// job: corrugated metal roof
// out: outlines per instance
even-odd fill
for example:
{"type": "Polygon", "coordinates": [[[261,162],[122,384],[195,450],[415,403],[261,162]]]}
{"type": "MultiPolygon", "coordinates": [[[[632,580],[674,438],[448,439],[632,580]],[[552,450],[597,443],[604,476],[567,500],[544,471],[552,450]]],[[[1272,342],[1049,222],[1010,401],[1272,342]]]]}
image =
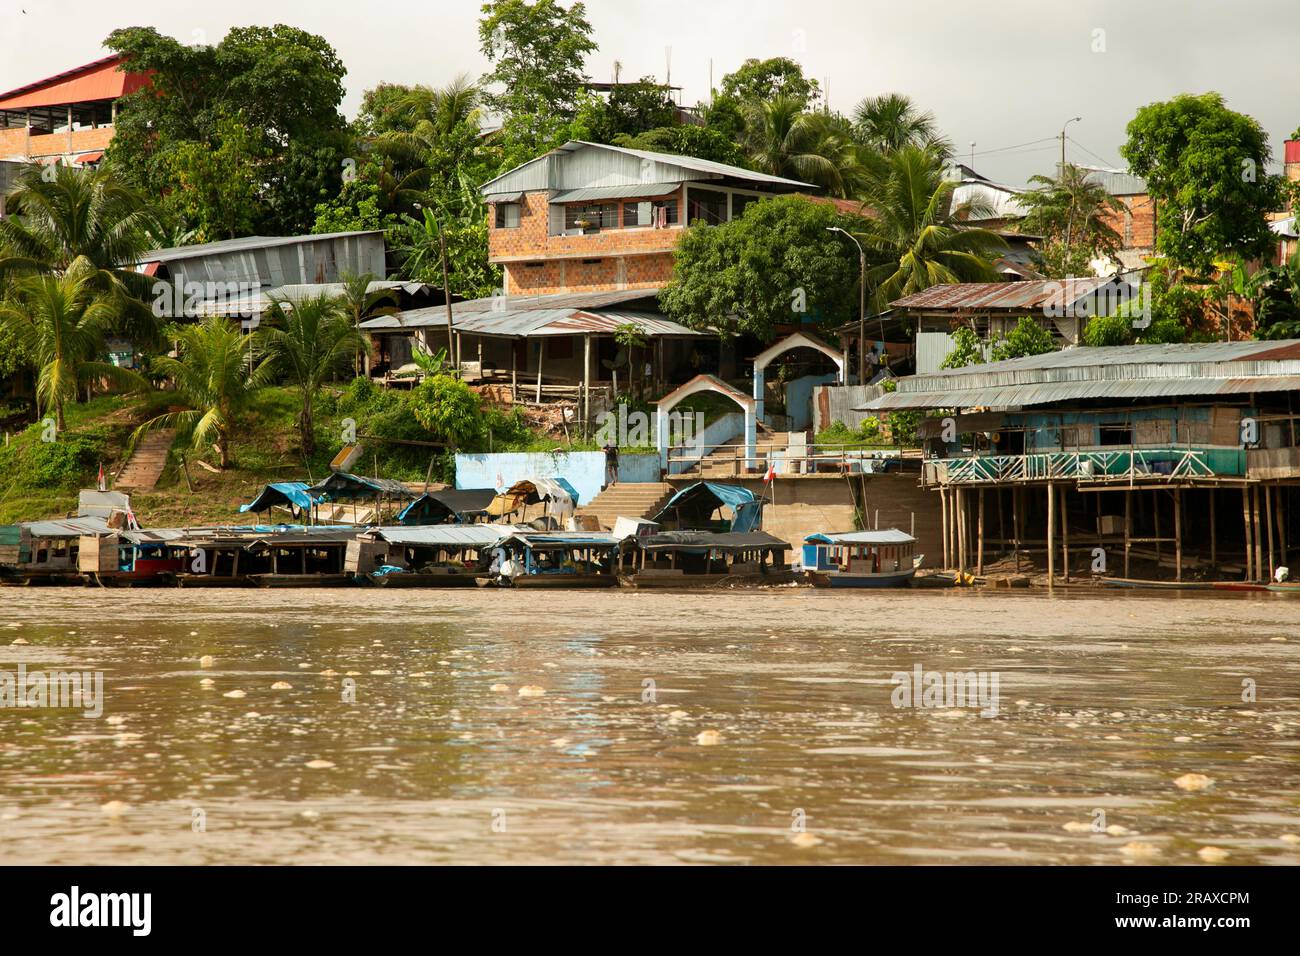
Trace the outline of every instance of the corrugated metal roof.
{"type": "Polygon", "coordinates": [[[900,309],[939,311],[1019,311],[1055,308],[1064,310],[1109,285],[1116,289],[1132,290],[1131,284],[1108,277],[1086,277],[1055,280],[1032,280],[1009,282],[938,284],[890,303],[891,308],[900,309]]]}
{"type": "Polygon", "coordinates": [[[133,92],[148,84],[148,73],[119,71],[119,66],[125,58],[122,54],[114,54],[0,94],[0,110],[16,110],[112,100],[133,92]]]}
{"type": "MultiPolygon", "coordinates": [[[[302,283],[281,285],[227,298],[216,298],[196,305],[193,311],[198,316],[219,315],[248,315],[261,314],[269,309],[272,300],[284,301],[291,307],[293,302],[322,295],[336,298],[343,294],[345,287],[341,282],[328,283],[302,283]]],[[[433,287],[426,283],[389,280],[369,282],[367,293],[381,291],[401,291],[409,295],[430,291],[433,287]]]]}
{"type": "Polygon", "coordinates": [[[915,543],[916,539],[911,535],[898,529],[883,529],[837,533],[819,533],[807,536],[804,540],[809,543],[886,545],[915,543]]]}
{"type": "Polygon", "coordinates": [[[1088,348],[1080,347],[1038,355],[899,379],[897,389],[859,407],[864,411],[915,408],[1007,408],[1088,399],[1114,400],[1202,395],[1235,395],[1300,389],[1300,340],[1285,341],[1178,344],[1088,348]]]}
{"type": "Polygon", "coordinates": [[[111,530],[105,518],[96,516],[87,516],[74,518],[46,520],[20,523],[20,527],[27,529],[33,538],[44,538],[77,537],[83,535],[105,534],[111,530]]]}
{"type": "Polygon", "coordinates": [[[1145,180],[1126,171],[1106,167],[1092,166],[1075,165],[1089,173],[1088,179],[1106,189],[1108,193],[1114,196],[1137,195],[1147,194],[1148,190],[1145,180]]]}
{"type": "MultiPolygon", "coordinates": [[[[660,288],[655,287],[647,289],[560,293],[544,295],[497,296],[452,303],[453,327],[461,328],[463,322],[474,316],[482,314],[499,317],[537,311],[552,311],[568,314],[578,310],[592,310],[644,300],[653,310],[660,288]]],[[[432,326],[446,326],[446,308],[444,304],[432,307],[409,310],[375,318],[362,323],[362,329],[375,330],[432,326]]]]}
{"type": "Polygon", "coordinates": [[[639,183],[625,186],[591,187],[576,189],[558,193],[550,198],[551,203],[561,203],[607,199],[618,199],[663,196],[674,192],[681,186],[680,182],[639,183]]]}
{"type": "Polygon", "coordinates": [[[637,546],[646,551],[697,549],[733,552],[759,548],[770,548],[780,550],[790,550],[791,544],[769,533],[760,531],[744,532],[714,532],[694,530],[660,532],[635,539],[637,546]]]}
{"type": "Polygon", "coordinates": [[[238,252],[286,245],[303,244],[373,235],[383,236],[383,231],[373,230],[292,236],[252,236],[212,242],[151,250],[141,257],[141,262],[166,262],[232,252],[238,252]]]}
{"type": "Polygon", "coordinates": [[[458,525],[396,526],[387,526],[374,529],[372,533],[391,544],[402,545],[411,545],[487,547],[518,531],[515,525],[474,524],[458,525]]]}

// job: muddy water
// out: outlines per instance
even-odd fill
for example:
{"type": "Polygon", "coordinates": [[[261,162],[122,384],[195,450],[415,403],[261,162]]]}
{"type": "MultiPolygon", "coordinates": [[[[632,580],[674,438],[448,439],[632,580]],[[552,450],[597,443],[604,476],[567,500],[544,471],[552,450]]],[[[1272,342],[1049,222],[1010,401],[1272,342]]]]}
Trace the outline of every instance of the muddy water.
{"type": "Polygon", "coordinates": [[[1203,845],[1226,849],[1229,863],[1300,864],[1300,601],[1276,595],[1059,595],[920,591],[855,595],[790,589],[720,594],[318,591],[122,591],[6,588],[0,628],[0,668],[103,670],[107,697],[99,720],[61,709],[0,709],[0,846],[14,863],[829,863],[1197,863],[1203,845]],[[974,707],[895,708],[891,674],[924,670],[997,673],[999,714],[983,718],[974,707]],[[1211,778],[1206,789],[1185,791],[1172,782],[1190,772],[1211,778]],[[1243,678],[1255,681],[1257,701],[1243,703],[1243,678]]]}

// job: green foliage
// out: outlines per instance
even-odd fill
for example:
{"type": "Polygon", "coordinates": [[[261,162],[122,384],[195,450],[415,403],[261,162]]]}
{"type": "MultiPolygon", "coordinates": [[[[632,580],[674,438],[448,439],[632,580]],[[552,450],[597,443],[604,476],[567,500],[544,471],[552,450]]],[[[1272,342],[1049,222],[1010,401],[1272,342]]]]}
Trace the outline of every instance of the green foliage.
{"type": "Polygon", "coordinates": [[[619,136],[635,136],[659,128],[670,128],[676,121],[676,107],[668,89],[650,76],[633,83],[620,84],[612,89],[607,100],[601,104],[592,123],[591,134],[595,142],[614,143],[619,136]]]}
{"type": "Polygon", "coordinates": [[[1273,241],[1265,215],[1277,207],[1280,191],[1278,178],[1265,171],[1270,155],[1266,133],[1255,119],[1227,108],[1220,93],[1208,93],[1198,96],[1185,94],[1141,108],[1127,127],[1128,141],[1120,150],[1134,174],[1144,178],[1151,196],[1157,203],[1157,249],[1181,265],[1200,273],[1207,273],[1215,259],[1230,253],[1249,259],[1265,256],[1273,241]]]}
{"type": "Polygon", "coordinates": [[[966,326],[961,326],[953,332],[953,347],[940,364],[940,369],[954,369],[961,368],[974,364],[983,364],[985,360],[984,345],[974,330],[966,326]]]}
{"type": "Polygon", "coordinates": [[[1054,351],[1056,346],[1050,332],[1031,317],[1022,316],[1012,330],[993,344],[991,355],[993,362],[1041,354],[1054,351]]]}
{"type": "Polygon", "coordinates": [[[416,419],[431,433],[455,448],[476,444],[485,431],[480,396],[454,375],[444,374],[425,378],[413,392],[411,406],[416,419]]]}
{"type": "Polygon", "coordinates": [[[1163,318],[1154,318],[1147,328],[1139,331],[1139,341],[1143,344],[1174,344],[1186,342],[1189,338],[1186,329],[1183,323],[1174,318],[1167,317],[1163,318]]]}
{"type": "Polygon", "coordinates": [[[654,128],[635,136],[619,135],[612,140],[613,145],[664,153],[689,156],[744,168],[748,166],[748,158],[737,144],[734,136],[730,136],[714,128],[685,124],[654,128]]]}
{"type": "Polygon", "coordinates": [[[1261,339],[1283,339],[1300,337],[1300,253],[1296,253],[1284,264],[1266,268],[1258,275],[1257,294],[1255,301],[1255,337],[1261,339]]]}
{"type": "Polygon", "coordinates": [[[556,0],[490,0],[483,5],[479,28],[480,50],[493,66],[480,82],[494,90],[487,98],[488,105],[503,117],[504,133],[529,151],[528,160],[553,142],[558,127],[575,118],[579,92],[586,77],[583,66],[586,56],[597,49],[581,1],[566,9],[556,0]]]}
{"type": "Polygon", "coordinates": [[[850,125],[842,116],[820,112],[806,112],[802,101],[795,97],[781,96],[771,100],[743,101],[742,110],[745,122],[745,130],[741,140],[747,154],[749,167],[762,172],[820,186],[835,196],[845,197],[858,193],[864,172],[864,165],[850,125]]]}
{"type": "Polygon", "coordinates": [[[345,68],[324,38],[287,26],[232,28],[218,44],[188,46],[147,26],[114,30],[105,43],[113,52],[124,54],[128,70],[151,73],[151,85],[122,99],[115,135],[108,152],[109,162],[149,195],[168,195],[190,189],[189,202],[179,204],[193,229],[204,223],[216,239],[245,228],[274,236],[309,231],[317,203],[337,190],[342,170],[334,159],[346,149],[347,129],[339,111],[345,68]],[[215,181],[226,174],[248,179],[252,168],[251,185],[215,181]],[[221,155],[203,159],[203,151],[221,155]],[[232,123],[244,126],[237,134],[232,123]]]}
{"type": "Polygon", "coordinates": [[[848,224],[830,207],[794,195],[763,200],[748,207],[743,217],[712,228],[697,223],[686,230],[677,248],[673,280],[659,297],[666,314],[701,331],[716,327],[722,319],[733,319],[718,332],[747,332],[763,339],[770,338],[778,324],[800,323],[806,314],[818,315],[825,321],[843,321],[856,313],[855,279],[858,267],[849,244],[827,229],[848,224]]]}
{"type": "Polygon", "coordinates": [[[1021,194],[1020,203],[1029,210],[1021,226],[1025,232],[1044,236],[1045,240],[1038,252],[1040,271],[1052,279],[1091,274],[1090,261],[1095,258],[1113,258],[1122,244],[1122,238],[1106,219],[1107,215],[1123,210],[1122,203],[1092,178],[1092,174],[1073,165],[1066,165],[1056,177],[1034,176],[1029,180],[1039,187],[1021,194]]]}
{"type": "Polygon", "coordinates": [[[1083,332],[1083,340],[1085,345],[1094,347],[1127,345],[1132,343],[1134,336],[1133,319],[1119,315],[1113,316],[1101,316],[1090,319],[1083,332]]]}
{"type": "Polygon", "coordinates": [[[50,494],[60,491],[76,491],[97,473],[99,465],[108,462],[109,429],[104,426],[58,432],[55,442],[41,441],[43,426],[38,421],[0,450],[0,475],[4,475],[6,493],[29,491],[50,494]]]}
{"type": "Polygon", "coordinates": [[[804,76],[802,67],[798,62],[786,57],[774,57],[762,60],[750,57],[735,71],[724,76],[721,81],[721,96],[741,103],[769,101],[781,97],[787,97],[798,102],[800,111],[816,106],[821,94],[818,82],[804,76]]]}
{"type": "Polygon", "coordinates": [[[951,151],[950,145],[941,138],[936,120],[932,113],[918,109],[905,94],[887,93],[860,100],[853,112],[853,128],[858,141],[869,148],[883,154],[893,153],[906,147],[927,148],[946,157],[951,151]]]}

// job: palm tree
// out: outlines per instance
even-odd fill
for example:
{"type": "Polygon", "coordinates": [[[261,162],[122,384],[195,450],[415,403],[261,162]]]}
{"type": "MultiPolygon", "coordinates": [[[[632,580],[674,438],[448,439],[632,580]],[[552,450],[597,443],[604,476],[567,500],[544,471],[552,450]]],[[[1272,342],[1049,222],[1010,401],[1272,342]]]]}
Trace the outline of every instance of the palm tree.
{"type": "Polygon", "coordinates": [[[153,281],[132,269],[152,244],[152,237],[163,230],[156,212],[141,195],[125,186],[110,170],[77,169],[60,165],[41,167],[33,166],[21,175],[17,188],[7,196],[11,216],[0,220],[0,282],[17,275],[64,275],[76,260],[86,260],[96,271],[90,282],[99,292],[111,294],[118,309],[118,329],[144,345],[156,339],[157,321],[146,303],[153,281]]]}
{"type": "Polygon", "coordinates": [[[868,257],[881,261],[866,273],[875,308],[882,311],[893,300],[940,283],[971,281],[996,281],[1000,278],[992,263],[1007,247],[1001,238],[988,230],[965,226],[962,221],[990,214],[976,202],[952,206],[951,197],[956,184],[944,178],[942,159],[928,147],[906,146],[884,157],[873,167],[871,180],[864,192],[864,206],[872,211],[862,231],[855,233],[867,250],[868,257]]]}
{"type": "Polygon", "coordinates": [[[173,327],[168,334],[177,342],[177,355],[155,357],[152,369],[174,380],[178,395],[188,408],[156,416],[138,427],[130,440],[132,446],[147,432],[160,428],[177,429],[198,454],[211,444],[217,448],[221,467],[228,467],[233,460],[233,428],[252,402],[257,390],[268,382],[270,376],[269,361],[265,359],[249,375],[248,370],[254,334],[242,332],[237,325],[221,317],[211,317],[203,323],[173,327]]]}
{"type": "Polygon", "coordinates": [[[62,275],[29,275],[14,281],[15,295],[10,303],[0,303],[0,324],[15,339],[37,367],[36,397],[40,413],[54,409],[58,430],[65,429],[65,403],[76,398],[79,386],[102,378],[130,389],[147,389],[147,381],[134,372],[97,359],[104,349],[104,338],[119,313],[116,306],[94,287],[99,271],[86,259],[75,259],[62,275]]]}
{"type": "Polygon", "coordinates": [[[1019,202],[1029,210],[1023,222],[1026,232],[1042,234],[1061,251],[1054,258],[1060,260],[1066,273],[1078,267],[1076,248],[1090,259],[1100,256],[1113,257],[1122,244],[1122,237],[1107,221],[1108,216],[1123,210],[1123,204],[1092,177],[1092,173],[1072,164],[1065,164],[1056,178],[1036,175],[1029,180],[1038,187],[1021,195],[1019,202]]]}
{"type": "MultiPolygon", "coordinates": [[[[370,292],[370,286],[377,278],[371,273],[360,275],[345,273],[341,276],[342,290],[338,298],[344,309],[352,320],[353,327],[360,331],[360,324],[367,319],[396,312],[398,303],[396,292],[392,289],[381,289],[370,292]],[[392,304],[380,306],[384,301],[392,304]]],[[[361,350],[355,356],[354,372],[359,375],[361,371],[361,350]]]]}
{"type": "Polygon", "coordinates": [[[271,369],[286,376],[299,391],[301,406],[298,421],[303,453],[310,456],[316,449],[314,430],[314,401],[324,382],[333,376],[359,351],[369,352],[369,339],[357,328],[341,300],[324,294],[297,300],[275,300],[264,317],[259,333],[271,369]]]}
{"type": "Polygon", "coordinates": [[[824,113],[805,113],[803,102],[797,98],[781,96],[771,100],[749,104],[745,107],[746,127],[743,145],[755,170],[820,186],[836,196],[847,196],[855,191],[859,166],[859,155],[848,125],[842,118],[824,113]]]}
{"type": "Polygon", "coordinates": [[[853,110],[853,128],[860,142],[881,153],[893,153],[907,146],[930,146],[946,157],[951,151],[950,145],[939,133],[936,119],[931,112],[919,110],[904,94],[889,93],[862,99],[853,110]]]}

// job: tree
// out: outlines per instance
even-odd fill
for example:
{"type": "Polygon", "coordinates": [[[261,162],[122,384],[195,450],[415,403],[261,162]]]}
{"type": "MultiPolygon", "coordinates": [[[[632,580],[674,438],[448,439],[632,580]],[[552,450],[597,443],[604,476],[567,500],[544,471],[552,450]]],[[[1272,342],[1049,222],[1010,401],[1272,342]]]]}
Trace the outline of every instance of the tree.
{"type": "Polygon", "coordinates": [[[991,360],[1000,361],[1046,353],[1056,350],[1056,346],[1050,332],[1035,320],[1027,316],[1022,316],[1011,331],[993,343],[991,351],[991,360]]]}
{"type": "Polygon", "coordinates": [[[239,116],[226,116],[219,119],[208,142],[182,141],[166,155],[165,163],[174,186],[166,200],[170,209],[192,227],[199,242],[236,238],[253,233],[259,214],[260,168],[271,155],[239,116]]]}
{"type": "Polygon", "coordinates": [[[482,413],[482,400],[469,386],[453,375],[441,374],[425,378],[412,392],[411,401],[413,412],[418,422],[431,433],[447,442],[455,449],[471,445],[481,436],[485,423],[482,413]]]}
{"type": "Polygon", "coordinates": [[[1029,179],[1039,187],[1021,194],[1019,202],[1029,210],[1021,226],[1026,232],[1043,235],[1045,240],[1038,251],[1037,257],[1043,273],[1051,278],[1062,278],[1091,273],[1090,262],[1094,259],[1115,257],[1122,244],[1122,238],[1106,218],[1122,210],[1123,204],[1092,178],[1092,173],[1068,163],[1053,177],[1037,175],[1029,179]]]}
{"type": "Polygon", "coordinates": [[[728,334],[745,331],[763,339],[770,338],[778,324],[801,322],[806,315],[820,316],[824,321],[842,320],[856,313],[858,263],[852,247],[827,229],[850,224],[831,207],[796,195],[761,200],[747,208],[743,217],[718,226],[691,225],[678,244],[673,279],[660,295],[660,304],[668,315],[693,328],[728,334]]]}
{"type": "Polygon", "coordinates": [[[1282,265],[1265,268],[1259,275],[1255,312],[1256,326],[1254,336],[1259,339],[1284,339],[1300,337],[1300,252],[1296,252],[1282,265]]]}
{"type": "Polygon", "coordinates": [[[951,198],[956,184],[944,177],[941,157],[927,148],[905,146],[874,164],[862,198],[873,215],[856,223],[854,232],[876,264],[868,269],[868,284],[876,311],[882,311],[894,300],[940,283],[996,281],[1000,278],[992,264],[1007,246],[994,232],[964,225],[962,220],[988,213],[975,202],[952,207],[951,198]]]}
{"type": "Polygon", "coordinates": [[[799,63],[785,56],[761,60],[754,58],[747,59],[737,70],[723,77],[721,83],[721,95],[743,104],[767,101],[782,97],[798,101],[800,111],[815,107],[822,94],[817,81],[805,77],[799,63]]]}
{"type": "Polygon", "coordinates": [[[950,146],[939,133],[936,119],[932,113],[919,109],[905,94],[887,93],[862,99],[855,107],[853,113],[853,127],[859,142],[881,153],[891,153],[906,147],[930,147],[945,155],[951,152],[950,146]]]}
{"type": "Polygon", "coordinates": [[[845,120],[822,113],[807,113],[797,98],[779,97],[775,99],[748,104],[745,111],[747,126],[744,142],[751,168],[766,173],[820,186],[835,196],[846,196],[855,192],[860,172],[857,152],[845,120]]]}
{"type": "Polygon", "coordinates": [[[1273,242],[1265,215],[1277,207],[1280,193],[1278,178],[1265,172],[1270,155],[1267,135],[1255,119],[1227,108],[1220,93],[1208,93],[1197,96],[1186,94],[1141,108],[1127,127],[1128,140],[1120,150],[1134,174],[1145,178],[1150,195],[1157,203],[1156,249],[1190,270],[1207,274],[1215,258],[1234,253],[1247,260],[1265,255],[1273,242]]]}
{"type": "Polygon", "coordinates": [[[745,168],[749,160],[735,140],[712,128],[683,124],[652,129],[635,136],[621,135],[614,138],[613,145],[649,151],[688,156],[745,168]]]}
{"type": "Polygon", "coordinates": [[[940,364],[940,369],[958,369],[974,364],[983,364],[985,360],[985,346],[975,331],[967,326],[961,326],[952,333],[953,347],[940,364]]]}
{"type": "Polygon", "coordinates": [[[576,116],[578,95],[586,80],[584,57],[597,49],[581,1],[566,9],[556,0],[490,0],[483,4],[479,28],[480,50],[493,66],[480,83],[495,90],[486,97],[489,106],[503,116],[503,122],[517,140],[536,146],[547,142],[557,127],[576,116]]]}
{"type": "MultiPolygon", "coordinates": [[[[343,288],[337,300],[351,321],[354,328],[362,335],[360,326],[363,321],[377,316],[391,314],[397,311],[398,299],[393,289],[379,289],[371,291],[370,286],[377,278],[372,274],[355,275],[346,273],[341,276],[343,288]]],[[[354,370],[358,376],[361,372],[361,356],[365,349],[357,349],[354,370]]]]}
{"type": "Polygon", "coordinates": [[[1092,317],[1088,322],[1083,333],[1084,345],[1095,347],[1117,346],[1131,344],[1134,339],[1135,329],[1131,318],[1121,315],[1092,317]]]}
{"type": "MultiPolygon", "coordinates": [[[[108,160],[148,195],[169,195],[181,187],[176,177],[187,167],[197,176],[195,150],[215,152],[234,139],[230,122],[243,124],[244,138],[236,152],[257,169],[252,175],[254,198],[238,197],[246,206],[241,212],[206,212],[203,221],[252,220],[253,230],[275,235],[307,231],[313,221],[315,205],[337,190],[349,139],[340,108],[345,70],[335,51],[323,38],[289,26],[278,26],[233,28],[217,45],[186,46],[152,28],[132,27],[113,31],[105,44],[124,57],[126,70],[150,73],[150,84],[122,99],[113,142],[108,149],[108,160]],[[179,149],[189,157],[178,166],[172,155],[179,149]]],[[[236,197],[228,191],[218,199],[227,203],[236,197]]]]}
{"type": "Polygon", "coordinates": [[[325,382],[334,376],[359,352],[370,352],[369,340],[356,325],[341,299],[322,294],[295,300],[275,300],[263,318],[258,334],[270,369],[286,378],[297,389],[301,403],[298,424],[303,455],[309,456],[315,453],[314,409],[316,398],[325,382]]]}
{"type": "Polygon", "coordinates": [[[79,387],[101,378],[130,389],[145,389],[148,383],[136,373],[97,359],[103,352],[104,339],[118,314],[117,307],[97,286],[98,271],[88,259],[79,258],[61,275],[30,275],[18,280],[12,303],[0,305],[0,324],[31,359],[37,368],[36,395],[39,413],[54,411],[58,430],[65,428],[65,405],[76,397],[79,387]]]}
{"type": "Polygon", "coordinates": [[[668,89],[652,76],[647,76],[634,83],[625,83],[614,86],[606,102],[602,103],[592,127],[591,134],[596,142],[613,143],[618,136],[635,136],[657,128],[670,127],[676,123],[677,109],[668,89]]]}
{"type": "Polygon", "coordinates": [[[171,327],[168,333],[178,344],[178,356],[157,356],[152,359],[152,370],[173,380],[179,397],[187,408],[158,415],[139,426],[132,435],[132,447],[145,434],[156,429],[174,429],[199,454],[209,445],[217,447],[221,468],[229,467],[233,461],[233,439],[238,423],[251,406],[257,391],[269,381],[270,367],[265,358],[248,374],[254,333],[243,333],[238,326],[222,317],[213,317],[202,323],[171,327]]]}
{"type": "Polygon", "coordinates": [[[60,165],[28,168],[20,176],[17,188],[8,196],[9,217],[0,219],[0,287],[10,277],[22,275],[66,275],[74,262],[94,272],[85,281],[98,294],[111,296],[116,308],[112,328],[146,345],[157,335],[153,312],[142,302],[152,286],[152,280],[132,268],[152,245],[152,232],[161,230],[158,212],[139,193],[125,186],[111,170],[85,170],[60,165]]]}

